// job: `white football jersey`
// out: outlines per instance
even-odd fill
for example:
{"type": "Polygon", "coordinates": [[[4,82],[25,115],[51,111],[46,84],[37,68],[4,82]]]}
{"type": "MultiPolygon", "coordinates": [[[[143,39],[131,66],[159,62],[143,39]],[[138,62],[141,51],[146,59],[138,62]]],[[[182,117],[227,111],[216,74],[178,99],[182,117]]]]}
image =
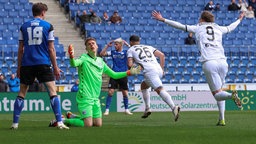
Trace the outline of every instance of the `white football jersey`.
{"type": "Polygon", "coordinates": [[[201,58],[200,61],[203,62],[208,60],[219,59],[226,59],[224,52],[224,49],[222,45],[222,35],[226,33],[230,32],[236,28],[241,21],[239,19],[228,26],[219,26],[219,25],[215,23],[205,22],[200,23],[196,25],[185,25],[175,21],[165,19],[165,23],[166,23],[178,29],[180,29],[188,32],[192,32],[195,34],[196,40],[199,50],[201,54],[201,58]]]}
{"type": "Polygon", "coordinates": [[[127,52],[127,57],[129,58],[133,58],[134,62],[140,65],[141,65],[144,70],[144,72],[148,72],[153,71],[157,69],[162,69],[155,56],[154,57],[154,53],[157,49],[154,48],[154,47],[146,45],[135,45],[131,47],[130,47],[127,52]]]}
{"type": "Polygon", "coordinates": [[[222,35],[228,32],[228,28],[226,27],[222,27],[214,23],[200,23],[200,24],[193,26],[187,26],[187,30],[194,33],[196,38],[198,47],[201,54],[201,58],[200,61],[205,61],[215,59],[226,59],[224,52],[224,49],[222,45],[222,35]]]}

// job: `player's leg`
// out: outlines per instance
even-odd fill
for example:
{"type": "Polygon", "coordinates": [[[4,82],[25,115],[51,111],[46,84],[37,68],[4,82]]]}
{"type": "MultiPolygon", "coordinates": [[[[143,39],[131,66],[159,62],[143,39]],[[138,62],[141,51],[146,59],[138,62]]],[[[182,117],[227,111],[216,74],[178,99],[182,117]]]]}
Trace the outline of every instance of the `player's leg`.
{"type": "Polygon", "coordinates": [[[124,78],[118,79],[117,82],[118,82],[119,88],[122,92],[123,97],[123,101],[125,110],[125,114],[130,115],[134,114],[129,111],[129,106],[128,91],[128,83],[127,85],[128,81],[128,78],[126,77],[124,78]]]}
{"type": "Polygon", "coordinates": [[[45,87],[47,91],[49,96],[50,96],[50,100],[51,106],[53,110],[55,117],[57,121],[58,128],[63,129],[69,129],[68,127],[63,124],[62,119],[62,115],[60,101],[57,95],[54,75],[51,67],[49,66],[36,66],[36,68],[35,68],[37,71],[36,76],[39,82],[44,84],[45,87]]]}
{"type": "Polygon", "coordinates": [[[14,103],[13,119],[13,123],[11,127],[11,129],[17,129],[18,127],[18,126],[20,115],[24,106],[24,99],[28,90],[29,85],[32,84],[35,78],[33,72],[32,68],[30,67],[21,67],[20,70],[20,90],[16,99],[14,103]]]}
{"type": "Polygon", "coordinates": [[[146,81],[148,84],[149,85],[154,89],[163,100],[172,110],[172,112],[174,116],[174,120],[177,121],[179,117],[180,108],[179,106],[175,106],[175,105],[171,97],[165,89],[163,89],[162,83],[160,78],[162,78],[163,72],[161,69],[156,72],[153,72],[145,76],[146,81]]]}
{"type": "Polygon", "coordinates": [[[13,119],[13,123],[11,127],[11,129],[17,129],[18,127],[18,126],[20,115],[24,106],[24,102],[25,96],[27,92],[28,88],[28,85],[22,84],[21,82],[20,87],[20,92],[18,94],[17,98],[15,100],[14,104],[13,119]]]}
{"type": "Polygon", "coordinates": [[[93,115],[92,113],[93,121],[93,126],[100,127],[102,126],[102,114],[100,102],[99,100],[94,100],[93,109],[92,107],[92,111],[93,115]]]}
{"type": "Polygon", "coordinates": [[[149,87],[144,80],[141,84],[141,89],[143,97],[143,98],[145,105],[145,110],[142,116],[142,118],[147,118],[150,114],[151,116],[150,101],[150,96],[149,87]]]}
{"type": "Polygon", "coordinates": [[[109,109],[112,101],[112,97],[114,93],[114,91],[116,87],[116,80],[115,80],[111,78],[110,78],[108,86],[109,90],[108,88],[108,95],[106,99],[106,108],[104,114],[105,116],[109,115],[109,109]]]}

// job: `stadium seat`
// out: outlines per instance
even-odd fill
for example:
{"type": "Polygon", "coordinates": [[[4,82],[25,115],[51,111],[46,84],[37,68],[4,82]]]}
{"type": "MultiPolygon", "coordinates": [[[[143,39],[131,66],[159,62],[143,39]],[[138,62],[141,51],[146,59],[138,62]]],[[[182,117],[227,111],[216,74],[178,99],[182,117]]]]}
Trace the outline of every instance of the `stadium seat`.
{"type": "Polygon", "coordinates": [[[256,69],[255,68],[255,64],[250,63],[248,64],[247,65],[247,70],[250,71],[255,71],[256,69]]]}
{"type": "Polygon", "coordinates": [[[240,63],[238,66],[240,71],[244,72],[247,71],[247,63],[240,63]]]}
{"type": "Polygon", "coordinates": [[[198,83],[198,80],[197,80],[193,78],[189,80],[189,83],[198,83]]]}
{"type": "Polygon", "coordinates": [[[243,78],[243,83],[252,83],[252,79],[245,78],[244,80],[243,78]]]}
{"type": "Polygon", "coordinates": [[[234,80],[236,77],[236,73],[233,71],[228,71],[228,72],[227,76],[231,79],[234,80]]]}
{"type": "Polygon", "coordinates": [[[246,78],[247,78],[252,80],[254,77],[254,71],[246,71],[245,74],[246,78]]]}
{"type": "Polygon", "coordinates": [[[196,80],[199,80],[201,78],[201,74],[197,71],[193,71],[191,74],[192,78],[196,80]]]}
{"type": "Polygon", "coordinates": [[[239,70],[238,64],[232,63],[229,65],[231,71],[234,71],[235,72],[239,70]]]}
{"type": "Polygon", "coordinates": [[[185,67],[188,72],[192,72],[194,69],[194,64],[188,63],[184,65],[186,66],[185,67]]]}
{"type": "Polygon", "coordinates": [[[14,62],[12,57],[5,57],[4,60],[6,64],[10,66],[10,65],[14,64],[12,63],[14,62]]]}
{"type": "Polygon", "coordinates": [[[240,70],[239,69],[236,73],[236,75],[238,79],[245,79],[245,72],[240,70]]]}
{"type": "Polygon", "coordinates": [[[174,77],[178,82],[181,78],[182,80],[182,73],[178,71],[174,71],[176,72],[173,72],[174,77]]]}

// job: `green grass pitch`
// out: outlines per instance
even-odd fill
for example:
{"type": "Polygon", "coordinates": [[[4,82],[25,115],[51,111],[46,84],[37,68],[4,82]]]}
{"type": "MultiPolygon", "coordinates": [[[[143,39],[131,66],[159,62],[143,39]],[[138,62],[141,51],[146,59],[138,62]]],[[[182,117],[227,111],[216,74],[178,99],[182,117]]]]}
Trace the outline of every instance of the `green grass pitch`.
{"type": "Polygon", "coordinates": [[[218,111],[205,111],[203,112],[182,112],[178,122],[174,122],[173,117],[171,113],[163,112],[153,112],[149,118],[145,119],[141,119],[140,117],[143,113],[135,113],[131,116],[125,115],[122,113],[112,113],[108,116],[103,116],[103,125],[100,129],[96,127],[88,128],[71,127],[70,130],[59,130],[48,126],[49,122],[53,117],[53,113],[22,113],[18,130],[10,130],[9,128],[11,124],[12,114],[0,114],[0,143],[3,144],[256,144],[256,111],[226,111],[226,126],[222,127],[215,126],[218,116],[218,111]]]}

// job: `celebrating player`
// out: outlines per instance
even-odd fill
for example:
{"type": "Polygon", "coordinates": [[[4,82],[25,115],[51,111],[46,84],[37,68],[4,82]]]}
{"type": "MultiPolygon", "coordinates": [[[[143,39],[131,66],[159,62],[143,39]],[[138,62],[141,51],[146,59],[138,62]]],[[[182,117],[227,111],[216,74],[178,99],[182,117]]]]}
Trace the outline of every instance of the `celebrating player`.
{"type": "Polygon", "coordinates": [[[145,80],[141,83],[141,89],[143,96],[143,97],[145,104],[145,111],[142,117],[143,118],[147,118],[151,113],[150,104],[150,100],[149,87],[152,87],[169,106],[172,110],[172,112],[174,116],[174,120],[177,121],[179,117],[180,106],[175,106],[175,105],[171,97],[163,87],[162,84],[161,79],[163,75],[164,63],[165,57],[163,53],[151,46],[145,45],[141,45],[140,43],[140,39],[137,35],[132,35],[130,38],[130,46],[131,46],[127,52],[128,62],[128,67],[133,67],[134,63],[139,64],[143,68],[143,72],[145,80]],[[156,57],[160,57],[160,65],[157,61],[156,57]]]}
{"type": "Polygon", "coordinates": [[[64,121],[65,124],[73,126],[86,127],[96,126],[98,127],[102,126],[102,113],[99,98],[101,90],[102,82],[102,74],[104,73],[111,77],[111,78],[118,79],[131,75],[140,73],[140,67],[134,67],[129,70],[125,72],[115,72],[108,67],[101,57],[97,57],[98,46],[94,38],[86,38],[85,43],[86,49],[88,53],[86,54],[82,54],[79,59],[74,59],[74,48],[70,45],[68,50],[70,57],[70,64],[74,67],[78,67],[79,79],[80,83],[78,93],[77,91],[76,99],[78,106],[80,117],[71,118],[64,121]]]}
{"type": "Polygon", "coordinates": [[[238,108],[243,108],[239,97],[238,96],[236,91],[230,93],[221,90],[225,82],[225,78],[228,71],[228,66],[224,52],[224,49],[222,45],[222,35],[232,31],[237,27],[244,17],[244,13],[241,13],[238,20],[237,20],[228,26],[220,26],[214,23],[214,16],[211,12],[207,11],[203,11],[200,17],[198,25],[184,25],[178,22],[171,20],[166,19],[162,17],[161,13],[153,10],[152,15],[155,19],[166,23],[175,28],[183,30],[187,32],[191,32],[195,33],[196,38],[198,47],[201,54],[200,60],[202,63],[203,70],[206,77],[207,82],[212,93],[217,102],[219,110],[219,120],[216,126],[225,126],[225,121],[224,117],[225,109],[225,100],[229,99],[233,99],[238,108]]]}
{"type": "MultiPolygon", "coordinates": [[[[123,50],[123,46],[125,43],[128,47],[129,45],[129,44],[121,38],[118,38],[113,41],[109,42],[100,53],[101,56],[111,56],[113,61],[113,67],[112,69],[116,72],[120,72],[125,71],[128,69],[127,64],[127,50],[123,50]],[[108,48],[112,46],[113,42],[114,44],[115,50],[107,51],[108,48]]],[[[113,93],[114,95],[114,90],[118,88],[122,91],[123,97],[123,101],[125,110],[125,114],[130,115],[132,115],[133,114],[129,111],[128,106],[129,102],[128,101],[128,84],[127,86],[128,79],[127,77],[123,77],[125,78],[117,79],[110,78],[108,86],[109,90],[108,91],[108,96],[106,100],[106,109],[104,113],[104,115],[109,115],[109,108],[111,104],[113,93]]]]}
{"type": "Polygon", "coordinates": [[[54,74],[58,80],[59,79],[61,70],[57,67],[56,56],[54,45],[54,34],[53,26],[49,23],[44,20],[46,12],[48,9],[47,5],[42,3],[35,3],[32,7],[32,11],[34,19],[24,23],[20,29],[19,41],[18,58],[18,64],[17,75],[20,79],[20,90],[14,104],[13,123],[10,129],[17,129],[20,116],[22,110],[24,106],[24,99],[26,95],[29,85],[33,84],[36,77],[39,82],[44,84],[47,88],[50,98],[51,105],[55,115],[57,122],[57,127],[60,129],[70,129],[63,124],[61,117],[61,108],[59,99],[56,92],[55,82],[54,74]],[[53,66],[53,71],[51,70],[53,66]]]}

